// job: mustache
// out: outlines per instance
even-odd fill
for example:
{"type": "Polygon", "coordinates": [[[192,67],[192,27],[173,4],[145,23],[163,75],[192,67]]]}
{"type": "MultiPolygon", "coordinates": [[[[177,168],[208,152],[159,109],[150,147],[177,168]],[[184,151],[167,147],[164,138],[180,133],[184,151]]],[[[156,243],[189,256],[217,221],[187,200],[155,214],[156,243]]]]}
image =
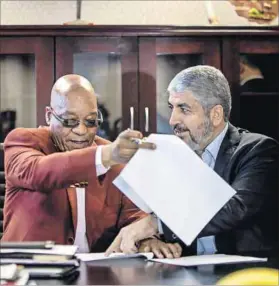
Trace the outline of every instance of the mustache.
{"type": "Polygon", "coordinates": [[[198,143],[196,139],[190,131],[189,129],[182,125],[176,124],[173,129],[174,130],[174,134],[178,134],[183,132],[187,132],[188,130],[189,134],[189,135],[191,139],[194,143],[198,143]]]}
{"type": "Polygon", "coordinates": [[[184,132],[188,131],[188,128],[185,127],[181,125],[177,124],[173,127],[173,129],[175,133],[178,132],[184,132]]]}

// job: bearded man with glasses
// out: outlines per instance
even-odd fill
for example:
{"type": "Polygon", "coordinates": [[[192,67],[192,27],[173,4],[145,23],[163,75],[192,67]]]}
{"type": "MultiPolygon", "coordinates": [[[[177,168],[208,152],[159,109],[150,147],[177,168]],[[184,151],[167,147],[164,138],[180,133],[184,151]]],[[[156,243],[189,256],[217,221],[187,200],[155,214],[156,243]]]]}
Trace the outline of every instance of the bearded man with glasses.
{"type": "Polygon", "coordinates": [[[4,143],[5,158],[6,192],[4,215],[4,233],[1,241],[38,241],[51,240],[61,244],[77,244],[80,252],[103,251],[107,248],[121,228],[125,229],[126,234],[133,233],[133,237],[139,240],[157,232],[157,220],[152,216],[148,216],[142,212],[115,187],[112,182],[122,169],[122,163],[127,163],[139,148],[155,149],[154,145],[146,142],[140,145],[136,144],[134,139],[143,137],[140,132],[133,130],[123,131],[113,143],[96,136],[97,129],[103,120],[101,112],[97,109],[97,101],[93,88],[87,79],[78,75],[67,75],[58,79],[52,88],[50,107],[46,107],[46,121],[49,127],[41,127],[33,129],[19,128],[10,132],[4,143]]]}

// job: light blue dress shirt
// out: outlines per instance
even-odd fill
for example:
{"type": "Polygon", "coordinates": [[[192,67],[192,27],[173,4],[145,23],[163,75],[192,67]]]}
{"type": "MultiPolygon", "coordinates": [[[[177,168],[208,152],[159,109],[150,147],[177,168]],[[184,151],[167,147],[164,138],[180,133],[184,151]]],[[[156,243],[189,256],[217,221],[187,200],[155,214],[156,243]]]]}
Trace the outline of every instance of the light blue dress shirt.
{"type": "MultiPolygon", "coordinates": [[[[225,127],[223,130],[206,148],[201,157],[204,163],[206,163],[209,167],[213,169],[214,168],[217,156],[222,142],[228,129],[228,125],[227,123],[225,127]]],[[[217,252],[215,241],[215,236],[206,236],[208,237],[203,237],[198,239],[197,242],[197,253],[198,255],[209,254],[213,254],[217,252]]]]}

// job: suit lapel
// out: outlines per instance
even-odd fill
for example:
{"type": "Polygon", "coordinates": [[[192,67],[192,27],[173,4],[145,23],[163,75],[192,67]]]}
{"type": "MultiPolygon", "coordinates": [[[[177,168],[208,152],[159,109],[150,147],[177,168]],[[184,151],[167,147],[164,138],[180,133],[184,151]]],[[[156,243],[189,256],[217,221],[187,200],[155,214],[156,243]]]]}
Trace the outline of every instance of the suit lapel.
{"type": "MultiPolygon", "coordinates": [[[[85,203],[86,223],[87,235],[90,248],[93,240],[94,234],[96,230],[94,220],[96,215],[100,215],[104,206],[105,202],[106,196],[107,183],[109,179],[106,179],[99,183],[95,181],[89,182],[89,186],[86,188],[85,197],[86,195],[85,203]]],[[[66,189],[69,202],[71,210],[72,219],[74,230],[74,235],[75,237],[77,226],[77,196],[75,187],[70,187],[66,189]]],[[[58,152],[55,147],[52,140],[51,140],[49,127],[39,127],[45,130],[44,144],[45,148],[42,151],[46,154],[50,154],[58,152]]],[[[106,140],[97,136],[96,136],[92,146],[104,145],[110,142],[106,140]]],[[[108,177],[108,174],[105,175],[108,177]]]]}
{"type": "Polygon", "coordinates": [[[235,150],[240,140],[240,136],[239,132],[237,128],[230,124],[229,125],[228,130],[220,147],[215,164],[215,165],[214,169],[217,174],[223,178],[226,179],[224,176],[226,168],[228,165],[233,153],[235,150]]]}

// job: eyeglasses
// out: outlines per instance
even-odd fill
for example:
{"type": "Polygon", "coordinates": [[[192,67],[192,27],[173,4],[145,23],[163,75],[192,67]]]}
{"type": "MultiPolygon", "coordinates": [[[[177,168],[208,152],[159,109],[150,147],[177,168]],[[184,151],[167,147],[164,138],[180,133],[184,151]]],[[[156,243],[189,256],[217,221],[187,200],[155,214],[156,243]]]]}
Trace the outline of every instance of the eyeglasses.
{"type": "MultiPolygon", "coordinates": [[[[80,120],[72,119],[65,119],[56,114],[54,110],[51,107],[51,112],[53,115],[64,127],[69,128],[73,128],[77,127],[80,123],[80,120]]],[[[91,128],[100,126],[103,122],[103,118],[102,114],[100,110],[98,110],[97,113],[97,118],[95,119],[88,119],[84,120],[84,123],[86,127],[91,128]]]]}

